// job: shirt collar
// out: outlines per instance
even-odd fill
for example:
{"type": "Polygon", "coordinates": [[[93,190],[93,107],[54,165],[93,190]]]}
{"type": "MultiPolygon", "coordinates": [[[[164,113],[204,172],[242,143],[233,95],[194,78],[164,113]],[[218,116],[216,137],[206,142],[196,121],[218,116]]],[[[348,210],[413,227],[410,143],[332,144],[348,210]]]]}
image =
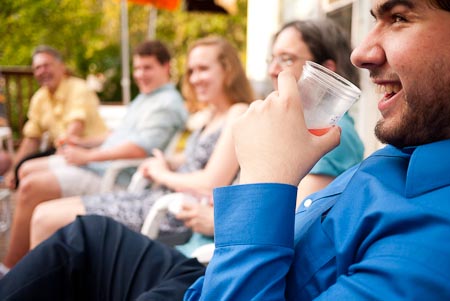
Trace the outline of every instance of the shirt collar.
{"type": "Polygon", "coordinates": [[[406,197],[413,197],[446,186],[450,185],[450,161],[447,157],[450,150],[450,139],[419,146],[414,148],[409,161],[405,190],[406,197]]]}
{"type": "Polygon", "coordinates": [[[175,88],[174,84],[169,82],[169,83],[164,84],[155,89],[148,93],[143,93],[143,95],[153,95],[159,93],[159,92],[171,89],[171,90],[175,88]]]}
{"type": "Polygon", "coordinates": [[[450,139],[445,140],[423,145],[399,149],[389,145],[384,148],[377,151],[374,155],[401,157],[409,159],[405,182],[405,196],[410,197],[414,197],[439,188],[450,185],[450,161],[446,157],[450,150],[450,139]]]}
{"type": "MultiPolygon", "coordinates": [[[[406,174],[404,193],[406,197],[412,198],[442,187],[450,185],[450,161],[446,157],[450,150],[450,139],[424,145],[404,148],[400,149],[389,145],[373,153],[371,156],[403,158],[407,161],[408,166],[405,174],[406,174]]],[[[314,202],[324,197],[342,193],[346,188],[353,175],[360,169],[356,166],[339,176],[339,180],[335,181],[325,189],[316,193],[309,197],[314,202]]],[[[305,207],[303,203],[299,208],[298,211],[305,211],[305,207]]]]}

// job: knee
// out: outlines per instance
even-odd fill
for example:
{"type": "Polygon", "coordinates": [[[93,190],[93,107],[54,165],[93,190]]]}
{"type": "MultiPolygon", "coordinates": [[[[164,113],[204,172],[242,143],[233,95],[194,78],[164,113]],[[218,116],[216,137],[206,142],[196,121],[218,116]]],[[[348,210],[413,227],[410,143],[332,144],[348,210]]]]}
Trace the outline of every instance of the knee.
{"type": "Polygon", "coordinates": [[[79,227],[83,228],[86,233],[91,233],[95,235],[95,233],[116,233],[113,235],[117,235],[123,232],[132,231],[122,224],[111,218],[106,216],[94,215],[84,215],[82,216],[78,216],[73,224],[75,224],[79,227]]]}
{"type": "Polygon", "coordinates": [[[48,205],[44,203],[38,205],[33,212],[32,218],[31,221],[31,227],[34,229],[38,229],[47,228],[51,220],[47,206],[48,205]]]}
{"type": "Polygon", "coordinates": [[[19,180],[23,180],[28,174],[30,174],[31,167],[30,167],[31,165],[29,161],[25,161],[19,166],[17,171],[17,175],[19,179],[19,180]]]}
{"type": "Polygon", "coordinates": [[[31,228],[30,237],[30,243],[32,249],[38,244],[49,237],[56,230],[54,225],[52,227],[52,218],[50,212],[45,204],[39,204],[35,209],[32,216],[31,221],[30,230],[31,228]]]}
{"type": "Polygon", "coordinates": [[[26,177],[22,179],[19,187],[18,188],[18,195],[19,195],[18,200],[20,203],[20,200],[25,200],[29,199],[29,197],[33,195],[37,184],[33,178],[29,177],[26,177]]]}
{"type": "Polygon", "coordinates": [[[88,214],[86,215],[78,215],[75,220],[76,223],[78,223],[88,230],[90,228],[93,229],[107,228],[117,223],[116,221],[111,218],[107,216],[95,215],[88,214]]]}

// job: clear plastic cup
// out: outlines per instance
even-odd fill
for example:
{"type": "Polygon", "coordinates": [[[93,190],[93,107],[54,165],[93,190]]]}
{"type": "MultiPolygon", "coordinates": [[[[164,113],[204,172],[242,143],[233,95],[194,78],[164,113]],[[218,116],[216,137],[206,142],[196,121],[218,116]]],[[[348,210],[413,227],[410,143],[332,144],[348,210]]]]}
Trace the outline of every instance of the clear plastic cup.
{"type": "Polygon", "coordinates": [[[323,66],[308,60],[304,65],[302,75],[298,83],[300,95],[303,105],[304,114],[306,125],[309,131],[316,135],[322,135],[338,122],[342,117],[359,98],[361,93],[360,89],[343,77],[323,66]]]}

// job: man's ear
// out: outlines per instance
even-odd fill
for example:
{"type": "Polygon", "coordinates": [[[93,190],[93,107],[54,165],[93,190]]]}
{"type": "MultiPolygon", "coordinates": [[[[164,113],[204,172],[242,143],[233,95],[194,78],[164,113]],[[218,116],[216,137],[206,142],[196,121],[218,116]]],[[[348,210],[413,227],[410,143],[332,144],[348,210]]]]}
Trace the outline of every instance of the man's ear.
{"type": "Polygon", "coordinates": [[[329,69],[334,72],[336,72],[337,69],[336,62],[330,59],[329,59],[322,63],[323,66],[329,69]]]}

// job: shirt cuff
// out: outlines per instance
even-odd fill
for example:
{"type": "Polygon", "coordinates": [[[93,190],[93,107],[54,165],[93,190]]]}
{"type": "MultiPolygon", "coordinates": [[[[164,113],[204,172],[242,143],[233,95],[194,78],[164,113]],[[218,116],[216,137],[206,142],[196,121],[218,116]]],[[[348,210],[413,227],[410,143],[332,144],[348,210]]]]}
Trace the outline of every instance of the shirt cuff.
{"type": "Polygon", "coordinates": [[[240,244],[261,244],[282,246],[293,248],[294,232],[295,208],[296,203],[297,187],[291,185],[275,183],[260,183],[256,184],[236,185],[218,188],[214,189],[215,247],[240,244]]]}

